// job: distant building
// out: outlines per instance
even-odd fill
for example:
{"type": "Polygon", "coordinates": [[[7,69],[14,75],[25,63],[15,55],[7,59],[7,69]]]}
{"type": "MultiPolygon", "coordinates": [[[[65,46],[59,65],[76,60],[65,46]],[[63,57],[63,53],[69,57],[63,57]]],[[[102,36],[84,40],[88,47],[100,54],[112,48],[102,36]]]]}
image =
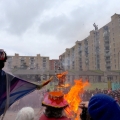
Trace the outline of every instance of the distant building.
{"type": "Polygon", "coordinates": [[[57,59],[51,59],[53,60],[49,60],[49,69],[52,70],[57,70],[59,67],[59,60],[57,59]]]}
{"type": "Polygon", "coordinates": [[[49,70],[49,57],[44,57],[39,55],[41,54],[37,54],[37,56],[19,56],[19,54],[15,54],[14,56],[8,56],[8,59],[5,65],[5,68],[12,69],[26,69],[30,70],[28,69],[35,70],[39,70],[44,71],[45,70],[49,70]]]}
{"type": "Polygon", "coordinates": [[[111,17],[111,21],[102,27],[103,28],[98,29],[98,27],[94,22],[93,26],[95,27],[95,30],[90,31],[90,35],[84,39],[79,41],[76,41],[75,45],[71,48],[67,48],[65,52],[59,56],[60,62],[62,67],[66,70],[84,71],[91,70],[100,70],[105,71],[116,70],[120,70],[120,14],[115,14],[111,17]]]}

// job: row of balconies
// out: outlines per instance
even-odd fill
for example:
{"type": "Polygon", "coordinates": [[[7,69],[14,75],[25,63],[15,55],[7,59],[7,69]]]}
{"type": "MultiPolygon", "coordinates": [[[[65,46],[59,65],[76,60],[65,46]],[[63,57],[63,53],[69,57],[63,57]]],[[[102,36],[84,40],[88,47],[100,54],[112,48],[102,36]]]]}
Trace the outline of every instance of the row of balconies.
{"type": "Polygon", "coordinates": [[[112,55],[108,52],[109,53],[105,53],[104,56],[108,56],[112,55]]]}

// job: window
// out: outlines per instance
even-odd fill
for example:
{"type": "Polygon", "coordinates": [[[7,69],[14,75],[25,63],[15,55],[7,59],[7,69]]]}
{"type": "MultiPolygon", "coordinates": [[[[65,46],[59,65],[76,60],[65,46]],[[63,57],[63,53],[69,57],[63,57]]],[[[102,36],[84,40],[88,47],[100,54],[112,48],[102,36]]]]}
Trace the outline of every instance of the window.
{"type": "Polygon", "coordinates": [[[43,58],[43,62],[46,62],[46,58],[43,58]]]}
{"type": "Polygon", "coordinates": [[[46,67],[46,63],[43,63],[43,67],[46,67]]]}
{"type": "Polygon", "coordinates": [[[115,44],[114,42],[114,46],[115,48],[115,44]]]}

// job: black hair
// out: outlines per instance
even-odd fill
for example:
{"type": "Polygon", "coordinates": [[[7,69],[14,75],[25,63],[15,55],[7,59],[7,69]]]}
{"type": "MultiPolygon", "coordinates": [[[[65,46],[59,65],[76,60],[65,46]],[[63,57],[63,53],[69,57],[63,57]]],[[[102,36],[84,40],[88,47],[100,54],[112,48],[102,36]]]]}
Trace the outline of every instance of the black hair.
{"type": "Polygon", "coordinates": [[[89,114],[88,112],[88,108],[84,106],[86,105],[85,104],[81,104],[83,105],[80,107],[82,109],[82,113],[80,115],[81,120],[92,120],[92,119],[89,114]]]}
{"type": "Polygon", "coordinates": [[[7,59],[7,55],[5,51],[4,54],[5,52],[5,56],[4,60],[0,60],[0,69],[4,68],[5,63],[7,59]]]}
{"type": "Polygon", "coordinates": [[[45,115],[49,118],[59,118],[63,116],[63,112],[64,108],[56,108],[48,106],[47,106],[45,110],[45,115]]]}

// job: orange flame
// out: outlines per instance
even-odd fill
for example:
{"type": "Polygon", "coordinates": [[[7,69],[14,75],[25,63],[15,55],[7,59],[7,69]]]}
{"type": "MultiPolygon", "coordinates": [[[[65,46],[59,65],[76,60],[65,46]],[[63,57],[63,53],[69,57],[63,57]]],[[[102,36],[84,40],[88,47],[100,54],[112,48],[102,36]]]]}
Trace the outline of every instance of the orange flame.
{"type": "Polygon", "coordinates": [[[62,73],[57,74],[57,78],[60,79],[61,79],[65,78],[68,73],[67,71],[62,73]]]}
{"type": "Polygon", "coordinates": [[[68,74],[67,70],[66,72],[60,73],[56,75],[59,81],[58,85],[60,86],[63,85],[66,79],[66,75],[68,74]]]}
{"type": "Polygon", "coordinates": [[[82,79],[78,80],[74,80],[75,84],[73,87],[72,85],[72,87],[68,93],[68,94],[65,95],[65,98],[69,104],[69,106],[70,107],[66,108],[67,114],[68,112],[70,116],[71,113],[73,118],[74,116],[75,120],[79,120],[78,119],[77,117],[78,117],[80,113],[79,109],[78,109],[80,104],[82,100],[80,97],[80,94],[83,93],[83,89],[88,85],[88,82],[82,82],[82,79]]]}

